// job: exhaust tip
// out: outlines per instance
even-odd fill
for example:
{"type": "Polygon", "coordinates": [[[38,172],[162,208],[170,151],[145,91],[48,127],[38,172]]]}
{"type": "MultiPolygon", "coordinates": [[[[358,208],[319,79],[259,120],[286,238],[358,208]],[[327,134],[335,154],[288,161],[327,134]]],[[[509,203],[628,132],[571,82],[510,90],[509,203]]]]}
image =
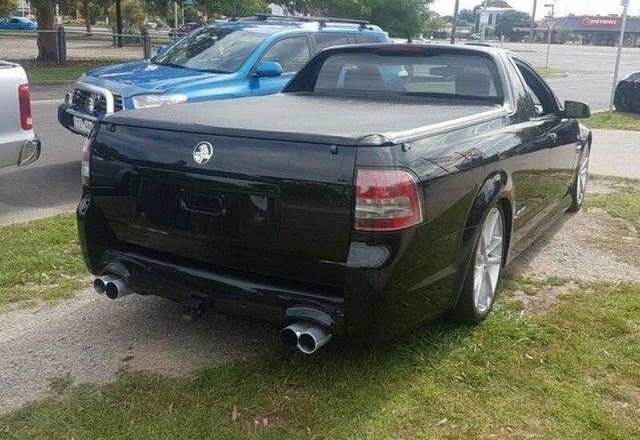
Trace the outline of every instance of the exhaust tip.
{"type": "Polygon", "coordinates": [[[299,336],[298,343],[298,347],[300,351],[306,354],[310,354],[314,353],[317,349],[317,343],[314,337],[307,333],[305,333],[299,336]]]}
{"type": "Polygon", "coordinates": [[[295,349],[298,345],[298,335],[294,330],[287,327],[281,330],[280,335],[280,341],[282,344],[284,346],[291,349],[295,349]]]}
{"type": "Polygon", "coordinates": [[[103,279],[99,277],[95,279],[94,278],[93,285],[94,291],[99,294],[104,294],[106,290],[106,285],[103,279]]]}
{"type": "Polygon", "coordinates": [[[105,287],[105,292],[107,297],[110,299],[114,300],[118,298],[119,294],[119,292],[117,284],[113,282],[108,282],[105,287]]]}

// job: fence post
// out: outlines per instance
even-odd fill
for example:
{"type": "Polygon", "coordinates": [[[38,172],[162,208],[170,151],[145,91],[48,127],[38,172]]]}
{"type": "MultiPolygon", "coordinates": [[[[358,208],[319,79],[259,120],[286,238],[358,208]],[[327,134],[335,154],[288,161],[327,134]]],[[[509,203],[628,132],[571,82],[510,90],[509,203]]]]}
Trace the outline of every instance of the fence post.
{"type": "Polygon", "coordinates": [[[58,65],[62,66],[66,65],[67,59],[66,38],[66,34],[63,26],[59,26],[57,30],[57,39],[58,65]]]}
{"type": "Polygon", "coordinates": [[[151,58],[151,39],[149,35],[145,32],[142,37],[143,55],[143,59],[147,60],[151,58]]]}

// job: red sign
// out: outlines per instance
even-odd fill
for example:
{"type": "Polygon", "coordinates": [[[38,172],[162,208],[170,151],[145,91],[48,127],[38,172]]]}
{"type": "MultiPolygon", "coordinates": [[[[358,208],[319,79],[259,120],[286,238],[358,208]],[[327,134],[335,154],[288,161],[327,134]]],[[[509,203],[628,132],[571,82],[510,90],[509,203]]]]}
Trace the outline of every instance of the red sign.
{"type": "Polygon", "coordinates": [[[618,17],[611,17],[589,16],[585,16],[582,18],[581,27],[595,28],[614,29],[619,28],[620,22],[618,17]]]}

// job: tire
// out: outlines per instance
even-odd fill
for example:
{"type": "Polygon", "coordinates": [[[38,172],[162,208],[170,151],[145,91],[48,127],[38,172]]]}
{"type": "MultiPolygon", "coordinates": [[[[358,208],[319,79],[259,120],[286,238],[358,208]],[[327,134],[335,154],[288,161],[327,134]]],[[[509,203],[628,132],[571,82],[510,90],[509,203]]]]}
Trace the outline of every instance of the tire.
{"type": "Polygon", "coordinates": [[[506,246],[505,234],[506,230],[505,213],[500,203],[493,205],[488,211],[479,227],[469,270],[466,277],[458,303],[453,311],[453,318],[460,323],[468,325],[476,325],[482,322],[490,313],[494,304],[502,273],[506,246]]]}
{"type": "Polygon", "coordinates": [[[614,102],[615,109],[619,112],[628,112],[631,108],[629,101],[629,87],[624,84],[620,84],[616,89],[615,93],[614,102]]]}
{"type": "Polygon", "coordinates": [[[571,192],[572,204],[568,210],[568,212],[578,212],[581,208],[586,198],[586,193],[588,185],[588,175],[590,151],[591,145],[587,144],[584,148],[582,155],[581,154],[579,165],[576,174],[575,181],[572,187],[571,192]]]}

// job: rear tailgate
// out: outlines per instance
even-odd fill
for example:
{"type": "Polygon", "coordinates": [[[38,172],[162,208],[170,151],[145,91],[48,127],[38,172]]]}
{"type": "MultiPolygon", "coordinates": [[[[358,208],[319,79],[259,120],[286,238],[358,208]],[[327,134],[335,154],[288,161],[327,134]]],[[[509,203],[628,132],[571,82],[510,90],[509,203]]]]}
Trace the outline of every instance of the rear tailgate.
{"type": "Polygon", "coordinates": [[[120,243],[211,264],[295,280],[342,287],[352,227],[353,185],[356,149],[347,147],[336,148],[329,145],[221,136],[101,124],[93,148],[91,167],[91,196],[102,212],[120,243]],[[193,149],[204,141],[213,146],[211,159],[201,166],[195,162],[193,149]]]}

